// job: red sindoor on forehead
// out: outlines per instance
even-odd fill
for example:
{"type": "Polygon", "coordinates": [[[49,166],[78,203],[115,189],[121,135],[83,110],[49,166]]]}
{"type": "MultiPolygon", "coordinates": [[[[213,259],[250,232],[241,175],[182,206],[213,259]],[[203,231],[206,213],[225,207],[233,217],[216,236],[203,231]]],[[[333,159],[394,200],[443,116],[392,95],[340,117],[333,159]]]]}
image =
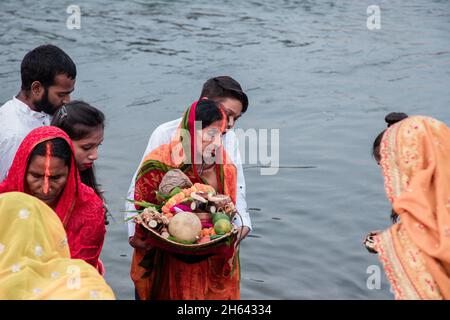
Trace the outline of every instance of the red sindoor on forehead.
{"type": "Polygon", "coordinates": [[[51,175],[50,168],[50,163],[52,152],[52,146],[50,142],[47,142],[46,147],[46,153],[45,166],[44,185],[44,194],[47,195],[49,191],[49,179],[51,175]]]}

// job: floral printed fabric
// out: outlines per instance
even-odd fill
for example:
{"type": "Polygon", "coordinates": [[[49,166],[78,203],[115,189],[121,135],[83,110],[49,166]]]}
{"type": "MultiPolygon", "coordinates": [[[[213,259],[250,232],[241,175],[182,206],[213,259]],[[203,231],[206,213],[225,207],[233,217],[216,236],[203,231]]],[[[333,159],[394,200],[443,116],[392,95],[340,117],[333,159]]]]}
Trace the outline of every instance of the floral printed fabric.
{"type": "Polygon", "coordinates": [[[450,299],[450,165],[450,129],[443,123],[432,118],[420,116],[412,116],[390,127],[383,136],[380,149],[382,168],[387,196],[392,204],[394,210],[400,217],[401,221],[376,238],[376,247],[388,277],[392,285],[397,299],[450,299]]]}

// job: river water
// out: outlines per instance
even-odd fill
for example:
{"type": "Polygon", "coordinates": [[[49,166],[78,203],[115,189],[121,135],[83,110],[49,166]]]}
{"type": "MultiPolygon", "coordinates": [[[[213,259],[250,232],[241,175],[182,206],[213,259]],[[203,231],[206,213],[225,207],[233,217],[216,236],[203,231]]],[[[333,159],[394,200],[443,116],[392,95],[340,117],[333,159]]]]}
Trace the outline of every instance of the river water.
{"type": "Polygon", "coordinates": [[[368,254],[361,244],[363,236],[370,230],[386,228],[389,224],[390,208],[384,192],[379,168],[371,157],[371,145],[375,136],[385,127],[383,119],[386,113],[393,111],[430,115],[450,124],[450,2],[425,0],[405,1],[356,0],[346,1],[255,0],[246,2],[213,0],[135,1],[78,0],[64,1],[0,0],[0,103],[9,100],[20,89],[20,62],[27,51],[41,44],[52,43],[64,49],[76,62],[78,70],[76,89],[72,98],[83,99],[103,110],[107,117],[107,130],[97,165],[98,177],[104,188],[114,219],[109,226],[102,257],[107,269],[106,279],[120,299],[133,299],[133,287],[129,275],[131,253],[123,220],[124,200],[131,177],[139,162],[151,132],[160,123],[180,117],[186,106],[198,97],[203,82],[213,76],[227,74],[237,79],[248,93],[250,101],[249,111],[237,123],[238,129],[279,129],[279,140],[280,168],[276,175],[261,175],[261,170],[246,162],[247,199],[254,227],[252,234],[241,246],[242,279],[241,292],[242,299],[392,299],[389,287],[382,270],[380,288],[370,289],[366,282],[379,265],[376,256],[368,254]],[[71,30],[66,27],[68,5],[79,5],[81,12],[81,28],[71,30]],[[370,4],[380,7],[380,29],[369,30],[366,24],[370,4]],[[288,166],[312,166],[303,169],[288,166]]]}

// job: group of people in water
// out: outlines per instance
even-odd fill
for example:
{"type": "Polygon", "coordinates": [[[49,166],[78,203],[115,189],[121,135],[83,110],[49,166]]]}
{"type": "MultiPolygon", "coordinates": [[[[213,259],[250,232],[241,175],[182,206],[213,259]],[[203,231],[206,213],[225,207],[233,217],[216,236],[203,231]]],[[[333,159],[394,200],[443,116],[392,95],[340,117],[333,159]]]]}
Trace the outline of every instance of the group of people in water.
{"type": "MultiPolygon", "coordinates": [[[[94,164],[104,137],[105,115],[98,109],[83,101],[69,100],[76,83],[76,65],[64,51],[54,45],[42,45],[28,52],[21,63],[21,91],[0,108],[0,299],[115,299],[114,294],[103,278],[105,269],[100,257],[105,237],[108,213],[104,197],[95,175],[94,164]]],[[[232,129],[235,123],[248,109],[249,101],[240,84],[230,76],[218,76],[205,81],[198,100],[189,106],[181,118],[163,124],[154,130],[128,190],[126,209],[129,243],[134,249],[130,273],[135,289],[136,299],[240,299],[239,243],[251,232],[252,226],[245,199],[245,181],[236,137],[232,129]],[[130,219],[140,207],[139,202],[158,203],[157,191],[163,177],[170,169],[180,169],[192,183],[206,184],[232,199],[240,218],[233,221],[239,232],[231,255],[212,254],[194,255],[175,254],[150,245],[147,230],[130,219]]],[[[428,117],[391,114],[386,119],[390,126],[375,139],[373,153],[384,174],[386,191],[393,208],[393,226],[384,232],[371,232],[363,242],[370,252],[378,253],[398,299],[450,299],[450,171],[445,164],[450,158],[450,129],[440,121],[428,117]]]]}

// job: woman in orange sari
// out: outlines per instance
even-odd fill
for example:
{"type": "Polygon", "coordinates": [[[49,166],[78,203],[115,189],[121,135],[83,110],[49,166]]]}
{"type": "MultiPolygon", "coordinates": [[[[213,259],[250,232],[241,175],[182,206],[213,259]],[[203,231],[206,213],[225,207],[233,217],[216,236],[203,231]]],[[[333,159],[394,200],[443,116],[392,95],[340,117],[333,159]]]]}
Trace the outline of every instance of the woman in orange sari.
{"type": "Polygon", "coordinates": [[[374,236],[374,250],[378,253],[394,292],[396,299],[450,299],[450,135],[450,129],[443,123],[432,118],[420,116],[411,116],[391,126],[383,133],[379,149],[379,162],[382,168],[387,196],[392,204],[395,223],[392,227],[374,236]]]}
{"type": "MultiPolygon", "coordinates": [[[[172,142],[161,146],[146,156],[142,164],[136,179],[135,197],[136,201],[145,201],[153,203],[158,203],[155,193],[165,173],[171,169],[178,168],[188,176],[192,183],[201,183],[210,185],[219,192],[230,196],[234,204],[236,200],[236,168],[229,160],[221,144],[221,137],[226,127],[226,117],[223,109],[211,100],[202,100],[192,104],[186,111],[182,122],[172,142]]],[[[239,299],[240,295],[239,280],[240,282],[239,265],[234,242],[230,247],[231,253],[196,256],[174,254],[162,249],[149,246],[140,248],[136,246],[132,260],[131,273],[139,299],[177,299],[181,300],[202,299],[239,299]]],[[[136,225],[135,241],[148,244],[147,233],[141,226],[136,225]]]]}

